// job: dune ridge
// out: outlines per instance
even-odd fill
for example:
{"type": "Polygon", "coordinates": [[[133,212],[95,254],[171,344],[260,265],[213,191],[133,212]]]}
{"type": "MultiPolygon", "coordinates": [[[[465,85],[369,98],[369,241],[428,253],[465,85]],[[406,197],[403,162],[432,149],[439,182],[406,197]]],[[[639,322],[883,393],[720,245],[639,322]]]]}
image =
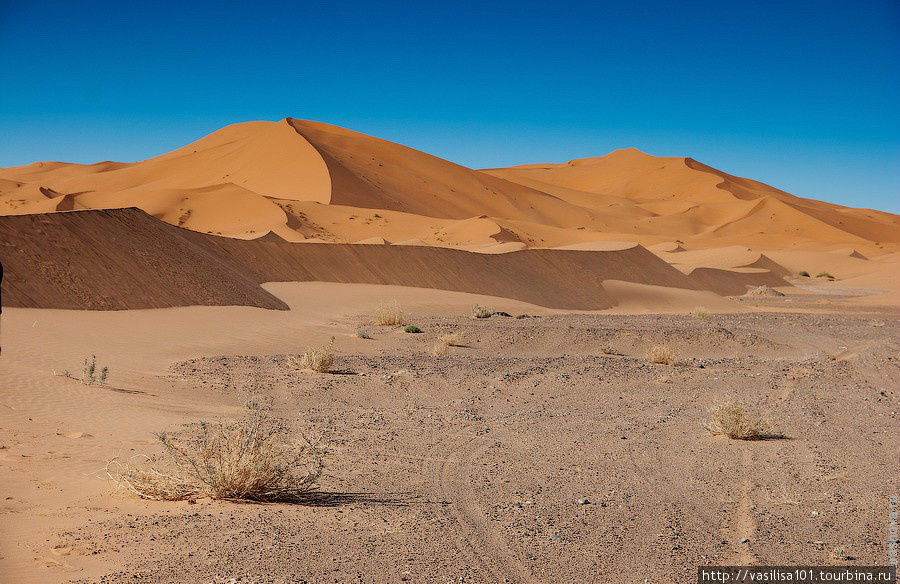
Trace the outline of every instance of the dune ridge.
{"type": "Polygon", "coordinates": [[[313,240],[340,243],[381,240],[495,252],[526,247],[558,247],[602,241],[632,241],[647,246],[676,241],[687,249],[743,244],[756,247],[853,249],[865,257],[893,252],[900,241],[900,219],[895,215],[799,198],[759,182],[730,175],[690,158],[652,156],[632,148],[561,164],[534,164],[498,169],[474,170],[402,145],[324,123],[287,118],[278,122],[247,122],[228,126],[175,151],[135,163],[103,162],[89,165],[47,161],[0,170],[0,216],[73,210],[137,207],[164,221],[199,232],[250,240],[272,232],[289,241],[313,240]]]}
{"type": "MultiPolygon", "coordinates": [[[[7,268],[3,284],[3,301],[6,306],[106,310],[196,305],[240,305],[283,310],[286,305],[259,286],[266,281],[309,281],[393,285],[464,292],[514,299],[551,308],[596,310],[614,307],[618,301],[604,288],[604,281],[615,281],[689,291],[733,290],[732,275],[704,274],[702,278],[686,275],[639,245],[613,246],[607,251],[530,249],[498,254],[486,254],[428,246],[413,246],[291,243],[272,233],[253,241],[202,234],[170,225],[134,208],[0,217],[0,259],[7,268]]],[[[771,281],[765,269],[740,276],[750,284],[771,281]]]]}

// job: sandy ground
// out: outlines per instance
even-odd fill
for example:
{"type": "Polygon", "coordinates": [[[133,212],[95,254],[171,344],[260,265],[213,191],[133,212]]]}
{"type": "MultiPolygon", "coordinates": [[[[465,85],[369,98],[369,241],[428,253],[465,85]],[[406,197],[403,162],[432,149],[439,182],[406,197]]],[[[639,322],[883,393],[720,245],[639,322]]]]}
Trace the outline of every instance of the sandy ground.
{"type": "Polygon", "coordinates": [[[111,312],[4,309],[0,366],[0,582],[291,582],[667,582],[692,580],[698,564],[886,563],[888,496],[897,494],[900,311],[866,304],[843,305],[840,296],[818,289],[781,298],[745,299],[714,307],[709,320],[695,320],[676,302],[670,314],[560,313],[498,298],[398,287],[306,283],[265,285],[293,309],[287,312],[241,307],[197,307],[111,312]],[[331,442],[327,471],[313,505],[140,501],[105,478],[106,460],[155,452],[152,434],[202,419],[234,418],[250,399],[269,398],[296,431],[327,431],[331,442]],[[703,427],[710,406],[730,396],[738,396],[773,420],[785,439],[740,443],[712,436],[703,427]],[[333,374],[302,373],[289,367],[287,357],[333,336],[338,357],[333,374]],[[368,324],[372,309],[388,300],[400,302],[422,334],[368,324]],[[89,352],[112,370],[107,387],[90,386],[53,374],[67,368],[76,372],[89,352]],[[664,342],[681,355],[677,366],[651,365],[643,357],[649,346],[664,342]],[[471,319],[468,309],[476,302],[535,318],[471,319]],[[460,333],[466,344],[436,358],[429,351],[438,334],[460,333]],[[372,340],[355,338],[360,325],[372,332],[372,340]]]}

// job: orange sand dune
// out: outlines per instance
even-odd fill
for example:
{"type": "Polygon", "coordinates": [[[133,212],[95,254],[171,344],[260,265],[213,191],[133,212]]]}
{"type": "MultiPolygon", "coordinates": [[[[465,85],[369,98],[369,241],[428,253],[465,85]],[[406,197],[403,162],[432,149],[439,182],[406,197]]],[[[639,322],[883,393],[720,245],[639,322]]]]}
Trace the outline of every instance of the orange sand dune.
{"type": "MultiPolygon", "coordinates": [[[[251,122],[228,126],[178,150],[136,163],[102,162],[88,165],[46,161],[0,170],[0,216],[136,207],[167,223],[200,233],[275,245],[287,242],[358,244],[388,250],[368,251],[367,261],[388,262],[386,253],[395,258],[430,252],[408,250],[414,247],[441,247],[499,255],[543,248],[594,253],[643,245],[654,251],[641,257],[654,264],[661,257],[696,286],[723,294],[742,294],[748,285],[785,285],[784,278],[802,271],[839,271],[838,279],[862,277],[889,266],[871,260],[900,250],[900,218],[892,214],[846,207],[799,198],[754,180],[732,176],[689,158],[656,157],[631,149],[563,164],[539,164],[477,171],[398,144],[331,125],[289,118],[276,122],[251,122]]],[[[523,292],[514,297],[549,305],[607,306],[612,300],[595,284],[596,304],[580,298],[523,292]]],[[[234,302],[255,305],[270,303],[246,289],[233,298],[227,294],[208,299],[211,303],[234,302]]],[[[451,271],[420,285],[455,289],[451,271]]],[[[393,273],[362,280],[371,283],[396,283],[405,277],[393,273]]],[[[335,251],[314,261],[353,261],[335,251]]],[[[560,278],[574,278],[572,285],[597,274],[556,274],[560,278]]],[[[168,302],[207,302],[175,295],[168,302]]],[[[321,273],[284,277],[329,278],[321,273]]],[[[547,255],[526,256],[541,265],[547,255]]],[[[656,275],[641,285],[659,286],[656,275]]],[[[481,260],[466,260],[465,271],[481,260]]],[[[273,276],[262,272],[250,280],[273,276]]]]}
{"type": "Polygon", "coordinates": [[[562,164],[529,165],[485,170],[490,174],[566,197],[577,191],[579,203],[600,210],[612,201],[624,199],[649,212],[651,216],[635,217],[632,227],[635,234],[671,235],[680,239],[717,240],[721,242],[762,243],[775,237],[780,247],[794,247],[804,244],[830,244],[844,242],[862,245],[878,242],[900,242],[900,218],[892,214],[863,209],[853,209],[794,196],[760,182],[727,174],[689,158],[655,157],[633,149],[625,149],[603,157],[575,160],[562,164]],[[595,195],[593,205],[588,195],[595,195]]]}
{"type": "Polygon", "coordinates": [[[251,240],[272,232],[289,241],[305,240],[351,243],[379,238],[387,242],[495,251],[535,247],[558,247],[604,241],[630,241],[647,245],[675,242],[672,249],[748,245],[756,248],[851,249],[865,257],[893,251],[900,240],[898,216],[801,199],[753,180],[728,175],[688,158],[656,157],[631,149],[563,164],[545,164],[476,171],[401,145],[323,123],[288,118],[278,122],[250,122],[229,126],[178,150],[137,163],[102,162],[90,165],[44,162],[0,170],[0,215],[136,206],[169,223],[200,232],[251,240]]]}

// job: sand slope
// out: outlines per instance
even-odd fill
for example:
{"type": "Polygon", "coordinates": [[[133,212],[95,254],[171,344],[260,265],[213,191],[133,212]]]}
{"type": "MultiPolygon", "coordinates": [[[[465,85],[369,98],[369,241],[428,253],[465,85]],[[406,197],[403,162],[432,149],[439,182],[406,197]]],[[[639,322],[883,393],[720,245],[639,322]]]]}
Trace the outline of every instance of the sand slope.
{"type": "Polygon", "coordinates": [[[633,210],[631,230],[639,234],[752,244],[775,239],[777,246],[793,247],[802,244],[830,244],[855,241],[862,245],[875,242],[900,242],[900,220],[896,215],[865,209],[852,209],[828,203],[800,198],[760,182],[727,174],[689,158],[651,156],[635,149],[624,149],[602,157],[575,160],[562,164],[528,165],[497,169],[487,169],[486,173],[551,193],[579,204],[600,210],[613,205],[624,209],[629,203],[646,214],[633,210]]]}
{"type": "Polygon", "coordinates": [[[613,307],[622,300],[606,291],[605,282],[612,280],[661,288],[675,288],[690,293],[701,290],[743,294],[746,285],[770,282],[771,272],[757,269],[743,275],[736,286],[732,272],[722,270],[698,278],[682,273],[641,246],[620,244],[604,250],[525,249],[506,253],[486,254],[428,246],[290,243],[273,234],[251,241],[207,235],[174,227],[133,208],[125,209],[0,217],[0,258],[7,270],[2,286],[5,306],[107,310],[195,305],[240,305],[284,309],[284,304],[259,286],[266,281],[304,281],[392,285],[446,290],[514,299],[551,308],[593,310],[613,307]]]}
{"type": "Polygon", "coordinates": [[[896,215],[869,210],[851,209],[794,196],[764,184],[724,173],[689,158],[655,157],[629,148],[601,157],[565,162],[476,171],[395,143],[323,123],[288,118],[278,122],[253,122],[231,125],[178,150],[137,163],[102,162],[90,165],[44,162],[0,170],[0,215],[136,206],[169,223],[200,232],[251,240],[272,232],[289,241],[313,240],[348,243],[379,238],[389,243],[408,242],[434,246],[496,251],[529,247],[557,247],[601,241],[630,241],[648,245],[665,244],[689,249],[743,245],[757,248],[850,249],[865,257],[895,251],[900,238],[900,221],[896,215]]]}
{"type": "Polygon", "coordinates": [[[4,284],[4,303],[11,306],[103,309],[144,308],[197,304],[235,304],[275,308],[283,307],[256,287],[265,281],[316,281],[399,285],[460,291],[517,299],[549,307],[589,309],[609,308],[615,304],[602,286],[609,279],[692,290],[700,288],[695,282],[639,246],[602,252],[555,250],[528,250],[504,254],[482,254],[420,246],[293,244],[271,235],[252,241],[207,236],[169,226],[135,209],[7,217],[0,220],[0,232],[5,243],[0,258],[8,268],[4,284]],[[30,244],[43,238],[57,242],[52,248],[30,244]]]}

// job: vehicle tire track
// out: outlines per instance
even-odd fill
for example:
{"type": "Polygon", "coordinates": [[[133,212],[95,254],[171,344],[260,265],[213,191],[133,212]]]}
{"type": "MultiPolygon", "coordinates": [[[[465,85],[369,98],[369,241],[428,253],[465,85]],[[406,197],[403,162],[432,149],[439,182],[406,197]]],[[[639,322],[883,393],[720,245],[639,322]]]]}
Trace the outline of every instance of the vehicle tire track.
{"type": "Polygon", "coordinates": [[[535,581],[525,566],[515,558],[501,534],[494,530],[484,513],[471,486],[471,477],[473,470],[473,462],[479,459],[490,446],[491,441],[481,437],[460,435],[449,440],[443,455],[435,454],[426,461],[426,470],[433,485],[445,502],[452,518],[461,527],[455,546],[466,556],[477,571],[478,581],[517,584],[527,584],[535,581]]]}

